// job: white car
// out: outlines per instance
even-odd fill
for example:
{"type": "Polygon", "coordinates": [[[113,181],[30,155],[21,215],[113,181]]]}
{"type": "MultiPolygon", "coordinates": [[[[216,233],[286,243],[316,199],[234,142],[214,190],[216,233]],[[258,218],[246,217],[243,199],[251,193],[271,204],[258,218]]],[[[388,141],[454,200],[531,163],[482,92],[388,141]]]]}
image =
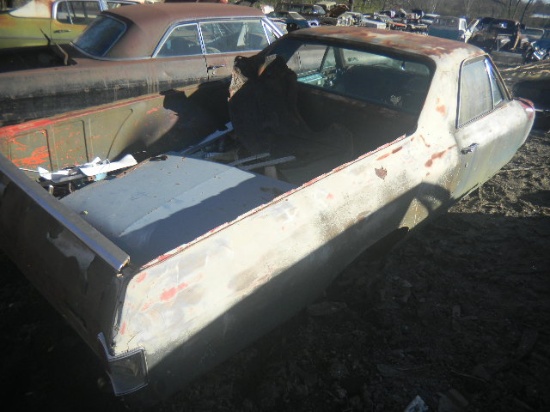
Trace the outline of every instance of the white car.
{"type": "Polygon", "coordinates": [[[236,57],[230,87],[212,83],[170,93],[151,94],[0,129],[0,246],[35,286],[51,301],[103,361],[115,393],[140,406],[166,398],[272,329],[318,297],[340,272],[368,248],[386,251],[417,227],[438,215],[497,173],[526,141],[536,115],[531,103],[511,96],[487,53],[469,44],[410,33],[353,27],[322,26],[290,32],[252,57],[236,57]]]}
{"type": "Polygon", "coordinates": [[[362,17],[359,25],[365,27],[369,27],[379,29],[386,29],[388,28],[386,22],[381,19],[377,19],[370,16],[372,15],[363,15],[362,17]]]}

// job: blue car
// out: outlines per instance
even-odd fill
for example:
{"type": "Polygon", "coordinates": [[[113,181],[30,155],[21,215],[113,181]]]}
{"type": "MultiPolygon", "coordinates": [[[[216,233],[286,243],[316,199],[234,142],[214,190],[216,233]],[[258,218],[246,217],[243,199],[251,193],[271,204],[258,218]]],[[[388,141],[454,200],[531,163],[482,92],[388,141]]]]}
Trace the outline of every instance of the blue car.
{"type": "Polygon", "coordinates": [[[545,30],[541,38],[531,43],[531,48],[527,51],[526,62],[533,62],[543,60],[550,59],[550,30],[545,30]]]}

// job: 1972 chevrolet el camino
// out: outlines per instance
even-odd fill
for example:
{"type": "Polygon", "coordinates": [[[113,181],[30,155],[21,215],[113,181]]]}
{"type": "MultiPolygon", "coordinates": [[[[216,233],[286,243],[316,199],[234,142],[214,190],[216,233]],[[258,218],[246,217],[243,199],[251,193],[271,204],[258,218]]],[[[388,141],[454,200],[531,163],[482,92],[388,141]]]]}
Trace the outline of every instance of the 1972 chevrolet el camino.
{"type": "Polygon", "coordinates": [[[33,48],[0,51],[0,125],[12,124],[136,96],[156,92],[161,92],[191,84],[204,84],[226,80],[231,76],[232,63],[236,55],[251,55],[257,53],[282,34],[260,10],[250,7],[208,3],[162,3],[120,7],[103,12],[90,24],[82,35],[71,44],[50,46],[41,49],[33,48]]]}
{"type": "Polygon", "coordinates": [[[427,36],[421,43],[414,34],[354,27],[322,27],[295,31],[276,41],[256,56],[236,58],[231,84],[222,97],[200,98],[200,86],[168,94],[153,94],[0,129],[0,245],[27,277],[58,310],[104,362],[116,395],[124,395],[127,402],[149,402],[166,397],[282,322],[316,298],[333,279],[362,252],[371,247],[386,247],[487,181],[509,161],[528,136],[535,116],[531,102],[512,99],[491,59],[480,49],[464,43],[427,36]]]}

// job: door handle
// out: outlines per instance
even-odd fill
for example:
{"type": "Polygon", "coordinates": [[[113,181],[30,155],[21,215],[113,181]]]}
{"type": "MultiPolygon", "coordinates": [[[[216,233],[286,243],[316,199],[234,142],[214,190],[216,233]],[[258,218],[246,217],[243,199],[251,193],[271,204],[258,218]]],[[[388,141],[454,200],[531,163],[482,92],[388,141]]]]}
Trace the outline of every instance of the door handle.
{"type": "Polygon", "coordinates": [[[224,64],[220,64],[222,65],[217,65],[209,66],[207,67],[207,71],[214,71],[219,68],[221,68],[227,66],[224,64]]]}
{"type": "Polygon", "coordinates": [[[461,153],[464,154],[466,154],[471,153],[475,151],[479,145],[478,143],[472,143],[472,144],[465,148],[461,149],[461,153]]]}
{"type": "Polygon", "coordinates": [[[63,30],[56,30],[53,32],[57,34],[62,33],[68,33],[72,31],[70,30],[65,29],[63,30]]]}

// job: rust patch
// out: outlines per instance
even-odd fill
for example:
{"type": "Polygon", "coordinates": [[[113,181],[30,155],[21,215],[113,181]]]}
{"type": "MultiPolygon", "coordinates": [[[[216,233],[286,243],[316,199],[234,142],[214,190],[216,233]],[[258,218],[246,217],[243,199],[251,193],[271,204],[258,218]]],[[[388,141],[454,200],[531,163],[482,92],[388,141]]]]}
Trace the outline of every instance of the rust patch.
{"type": "Polygon", "coordinates": [[[126,324],[126,322],[123,322],[120,329],[120,334],[123,335],[125,334],[126,324]]]}
{"type": "Polygon", "coordinates": [[[384,180],[387,175],[387,171],[386,169],[382,167],[383,168],[377,169],[379,168],[375,168],[375,172],[377,176],[383,180],[384,180]]]}
{"type": "Polygon", "coordinates": [[[446,106],[443,104],[439,104],[441,105],[437,105],[436,108],[437,112],[438,112],[443,115],[447,114],[446,113],[446,106]]]}
{"type": "Polygon", "coordinates": [[[424,144],[424,146],[429,148],[430,147],[432,146],[430,144],[426,142],[426,140],[423,135],[418,136],[420,137],[420,138],[424,144]]]}
{"type": "Polygon", "coordinates": [[[177,293],[178,292],[186,288],[188,284],[184,282],[183,283],[179,285],[176,287],[171,288],[161,294],[161,300],[163,301],[167,301],[172,299],[177,293]]]}
{"type": "Polygon", "coordinates": [[[391,155],[396,153],[400,151],[403,147],[401,146],[396,148],[395,148],[390,152],[392,153],[386,153],[382,155],[377,158],[378,161],[382,160],[390,156],[391,155]]]}
{"type": "Polygon", "coordinates": [[[141,273],[136,277],[136,282],[139,283],[140,283],[146,279],[147,275],[146,271],[141,273]]]}
{"type": "Polygon", "coordinates": [[[28,168],[34,166],[38,166],[48,162],[49,158],[48,147],[43,145],[42,147],[35,149],[31,154],[31,155],[25,158],[18,159],[14,159],[13,162],[17,167],[26,167],[28,168]]]}
{"type": "Polygon", "coordinates": [[[155,259],[156,264],[157,263],[160,263],[172,257],[172,254],[164,254],[159,256],[155,259]]]}
{"type": "Polygon", "coordinates": [[[437,159],[440,159],[446,152],[446,150],[439,152],[432,155],[430,160],[428,160],[425,164],[426,167],[430,167],[433,165],[433,161],[437,159]]]}
{"type": "Polygon", "coordinates": [[[329,200],[330,200],[334,199],[334,195],[331,193],[330,193],[325,197],[329,200]]]}

